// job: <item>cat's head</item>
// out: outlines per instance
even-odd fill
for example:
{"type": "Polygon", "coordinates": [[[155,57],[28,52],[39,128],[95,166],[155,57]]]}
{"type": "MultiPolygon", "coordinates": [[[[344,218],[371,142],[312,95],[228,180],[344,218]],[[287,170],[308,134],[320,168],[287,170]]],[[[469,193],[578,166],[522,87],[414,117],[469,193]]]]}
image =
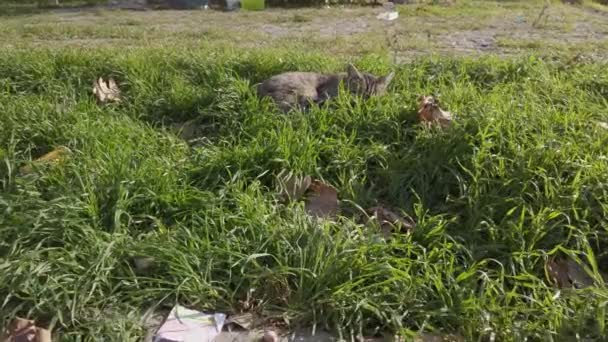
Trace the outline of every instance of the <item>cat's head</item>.
{"type": "Polygon", "coordinates": [[[368,73],[360,72],[351,64],[348,64],[347,69],[347,76],[345,80],[345,84],[348,90],[352,93],[363,97],[367,97],[379,95],[383,95],[394,76],[394,71],[385,76],[376,76],[368,73]]]}

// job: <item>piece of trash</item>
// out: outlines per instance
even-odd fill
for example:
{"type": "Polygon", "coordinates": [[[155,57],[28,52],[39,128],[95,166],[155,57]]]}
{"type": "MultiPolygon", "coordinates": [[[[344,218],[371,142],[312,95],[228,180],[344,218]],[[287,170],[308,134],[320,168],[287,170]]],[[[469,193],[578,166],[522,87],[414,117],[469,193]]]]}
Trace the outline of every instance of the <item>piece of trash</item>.
{"type": "Polygon", "coordinates": [[[281,171],[277,177],[278,186],[281,198],[285,201],[295,201],[301,198],[306,192],[310,186],[312,182],[311,176],[300,177],[291,172],[281,171]]]}
{"type": "Polygon", "coordinates": [[[49,330],[36,326],[34,321],[21,318],[15,318],[9,325],[6,337],[1,335],[1,342],[51,342],[51,334],[49,330]]]}
{"type": "Polygon", "coordinates": [[[262,338],[263,342],[278,342],[279,340],[277,333],[271,330],[266,330],[262,338]]]}
{"type": "Polygon", "coordinates": [[[602,128],[604,129],[608,129],[608,124],[607,122],[597,121],[597,125],[602,128]]]}
{"type": "Polygon", "coordinates": [[[388,12],[384,12],[377,15],[377,19],[388,21],[391,21],[396,19],[399,17],[399,13],[396,11],[392,11],[388,12]]]}
{"type": "Polygon", "coordinates": [[[414,221],[410,218],[405,218],[386,208],[379,206],[368,209],[368,213],[370,214],[370,218],[375,218],[379,222],[382,233],[387,239],[394,232],[404,231],[407,233],[411,232],[415,227],[414,221]]]}
{"type": "Polygon", "coordinates": [[[582,288],[590,286],[593,284],[593,280],[578,263],[570,258],[559,258],[553,257],[546,261],[545,267],[549,282],[556,286],[558,288],[582,288]]]}
{"type": "Polygon", "coordinates": [[[446,127],[450,125],[452,120],[452,115],[450,112],[442,110],[438,100],[432,96],[427,96],[421,95],[418,100],[419,100],[419,107],[418,116],[420,121],[428,124],[433,123],[439,123],[442,127],[446,127]]]}
{"type": "Polygon", "coordinates": [[[252,328],[253,324],[253,315],[250,313],[242,313],[244,314],[236,315],[230,315],[226,321],[226,325],[235,325],[243,329],[244,330],[249,330],[252,328]]]}
{"type": "Polygon", "coordinates": [[[310,185],[307,192],[308,197],[305,206],[305,208],[309,215],[320,218],[326,218],[335,217],[338,211],[338,201],[337,190],[331,186],[324,183],[318,180],[314,180],[310,185]]]}
{"type": "Polygon", "coordinates": [[[21,174],[25,175],[30,174],[34,172],[33,166],[37,165],[46,164],[55,164],[61,162],[70,151],[67,147],[60,146],[52,151],[47,153],[40,157],[32,161],[31,165],[26,165],[22,166],[19,170],[21,174]]]}
{"type": "Polygon", "coordinates": [[[110,78],[107,82],[101,77],[96,81],[94,83],[93,88],[93,92],[101,103],[114,102],[121,102],[121,93],[119,88],[114,79],[110,78]]]}
{"type": "Polygon", "coordinates": [[[211,342],[222,330],[226,316],[220,313],[212,314],[207,314],[194,310],[188,309],[177,304],[171,311],[166,319],[155,335],[154,342],[211,342]]]}

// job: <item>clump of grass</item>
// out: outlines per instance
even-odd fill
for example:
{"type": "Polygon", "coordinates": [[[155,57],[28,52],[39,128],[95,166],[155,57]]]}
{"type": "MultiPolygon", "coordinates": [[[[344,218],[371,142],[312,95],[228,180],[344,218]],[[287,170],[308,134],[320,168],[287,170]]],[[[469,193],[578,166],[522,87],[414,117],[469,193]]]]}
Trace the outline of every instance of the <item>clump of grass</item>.
{"type": "MultiPolygon", "coordinates": [[[[604,335],[606,288],[602,285],[582,290],[556,291],[546,283],[542,264],[557,247],[575,253],[606,271],[608,234],[605,219],[608,133],[592,122],[603,118],[608,75],[604,64],[591,63],[562,68],[560,62],[521,57],[516,60],[420,59],[399,68],[389,96],[353,104],[348,97],[339,98],[332,107],[283,116],[253,94],[251,85],[277,72],[289,70],[341,70],[345,61],[293,52],[248,52],[206,48],[188,51],[144,49],[116,50],[33,51],[7,50],[0,53],[0,148],[3,161],[0,171],[0,298],[0,324],[17,314],[49,321],[68,339],[101,336],[123,340],[139,339],[144,333],[140,320],[144,309],[181,303],[201,309],[234,312],[246,308],[266,317],[290,321],[293,326],[319,324],[346,334],[426,331],[457,332],[472,340],[495,336],[498,340],[561,339],[578,334],[597,339],[604,335]],[[335,222],[315,223],[298,204],[281,205],[274,194],[274,176],[284,169],[321,178],[339,189],[344,215],[335,222]],[[419,221],[415,232],[385,242],[358,221],[356,205],[366,208],[378,202],[406,211],[419,221]],[[439,93],[445,106],[456,114],[455,126],[445,131],[427,130],[415,124],[415,100],[420,93],[439,93]],[[120,82],[125,98],[121,105],[99,106],[90,94],[90,83],[99,75],[112,75],[120,82]],[[36,175],[20,176],[16,170],[25,162],[56,146],[67,146],[73,152],[63,164],[40,169],[36,175]],[[190,146],[166,129],[168,123],[196,119],[210,127],[205,144],[190,146]],[[138,274],[130,262],[135,255],[154,257],[156,267],[147,274],[138,274]]],[[[383,57],[367,56],[356,63],[361,69],[382,74],[393,67],[383,57]]]]}

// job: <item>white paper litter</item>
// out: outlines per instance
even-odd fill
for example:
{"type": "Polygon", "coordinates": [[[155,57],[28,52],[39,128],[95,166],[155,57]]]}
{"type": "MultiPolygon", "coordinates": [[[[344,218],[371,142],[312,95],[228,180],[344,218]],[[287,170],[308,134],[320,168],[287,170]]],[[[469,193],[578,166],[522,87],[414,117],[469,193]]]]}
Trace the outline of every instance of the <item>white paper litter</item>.
{"type": "Polygon", "coordinates": [[[154,342],[211,342],[221,332],[227,315],[219,313],[211,314],[206,314],[195,310],[191,310],[181,306],[177,305],[172,310],[161,327],[155,335],[154,342]]]}
{"type": "Polygon", "coordinates": [[[385,12],[378,14],[377,19],[383,20],[390,21],[397,19],[399,17],[399,13],[396,11],[393,11],[389,12],[385,12]]]}

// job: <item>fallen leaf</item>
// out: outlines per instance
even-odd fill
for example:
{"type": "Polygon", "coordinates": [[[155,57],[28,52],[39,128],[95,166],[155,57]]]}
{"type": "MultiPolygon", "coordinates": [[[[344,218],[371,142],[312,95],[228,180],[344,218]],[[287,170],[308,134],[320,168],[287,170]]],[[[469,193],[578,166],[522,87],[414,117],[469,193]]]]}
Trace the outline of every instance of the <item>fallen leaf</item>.
{"type": "Polygon", "coordinates": [[[308,197],[305,206],[306,211],[313,217],[328,218],[336,216],[338,211],[338,201],[337,190],[331,186],[324,183],[318,180],[314,180],[310,185],[307,192],[308,197]]]}
{"type": "Polygon", "coordinates": [[[568,270],[566,264],[558,261],[553,258],[546,261],[545,266],[549,281],[555,285],[559,288],[567,288],[572,286],[568,276],[568,270]]]}
{"type": "Polygon", "coordinates": [[[70,151],[65,147],[61,146],[50,152],[49,152],[33,161],[32,161],[31,165],[25,165],[20,168],[20,173],[25,175],[33,173],[34,170],[32,166],[34,165],[49,164],[53,164],[61,162],[70,151]]]}
{"type": "Polygon", "coordinates": [[[583,288],[588,287],[593,285],[594,281],[587,273],[583,268],[583,267],[573,260],[568,258],[566,261],[568,271],[568,275],[574,287],[579,288],[583,288]]]}
{"type": "Polygon", "coordinates": [[[306,192],[311,185],[312,181],[310,176],[299,177],[291,172],[282,172],[277,176],[280,195],[284,201],[295,201],[301,198],[306,192]]]}
{"type": "Polygon", "coordinates": [[[410,232],[415,228],[415,224],[411,218],[405,218],[386,208],[379,206],[368,209],[368,213],[370,214],[371,218],[375,218],[379,222],[381,230],[383,234],[386,238],[390,237],[391,233],[405,230],[405,232],[410,232]]]}
{"type": "Polygon", "coordinates": [[[51,342],[51,335],[49,330],[42,328],[36,326],[34,321],[21,318],[15,318],[10,324],[8,328],[8,336],[3,336],[2,342],[51,342]]]}
{"type": "Polygon", "coordinates": [[[94,81],[93,92],[101,103],[114,102],[121,102],[121,93],[119,88],[115,81],[111,78],[107,81],[100,77],[95,83],[94,81]]]}
{"type": "Polygon", "coordinates": [[[553,257],[546,261],[545,268],[550,282],[558,288],[582,288],[590,286],[593,284],[593,280],[579,264],[570,258],[559,258],[553,257]]]}
{"type": "Polygon", "coordinates": [[[243,313],[245,314],[235,315],[231,315],[226,321],[226,325],[230,325],[231,324],[236,325],[241,328],[245,330],[249,330],[252,328],[253,324],[253,315],[250,313],[243,313]]]}
{"type": "Polygon", "coordinates": [[[419,96],[419,105],[418,116],[420,121],[428,124],[435,123],[439,123],[442,127],[446,127],[450,125],[452,121],[452,115],[450,112],[442,110],[439,105],[439,101],[432,96],[419,96]]]}

